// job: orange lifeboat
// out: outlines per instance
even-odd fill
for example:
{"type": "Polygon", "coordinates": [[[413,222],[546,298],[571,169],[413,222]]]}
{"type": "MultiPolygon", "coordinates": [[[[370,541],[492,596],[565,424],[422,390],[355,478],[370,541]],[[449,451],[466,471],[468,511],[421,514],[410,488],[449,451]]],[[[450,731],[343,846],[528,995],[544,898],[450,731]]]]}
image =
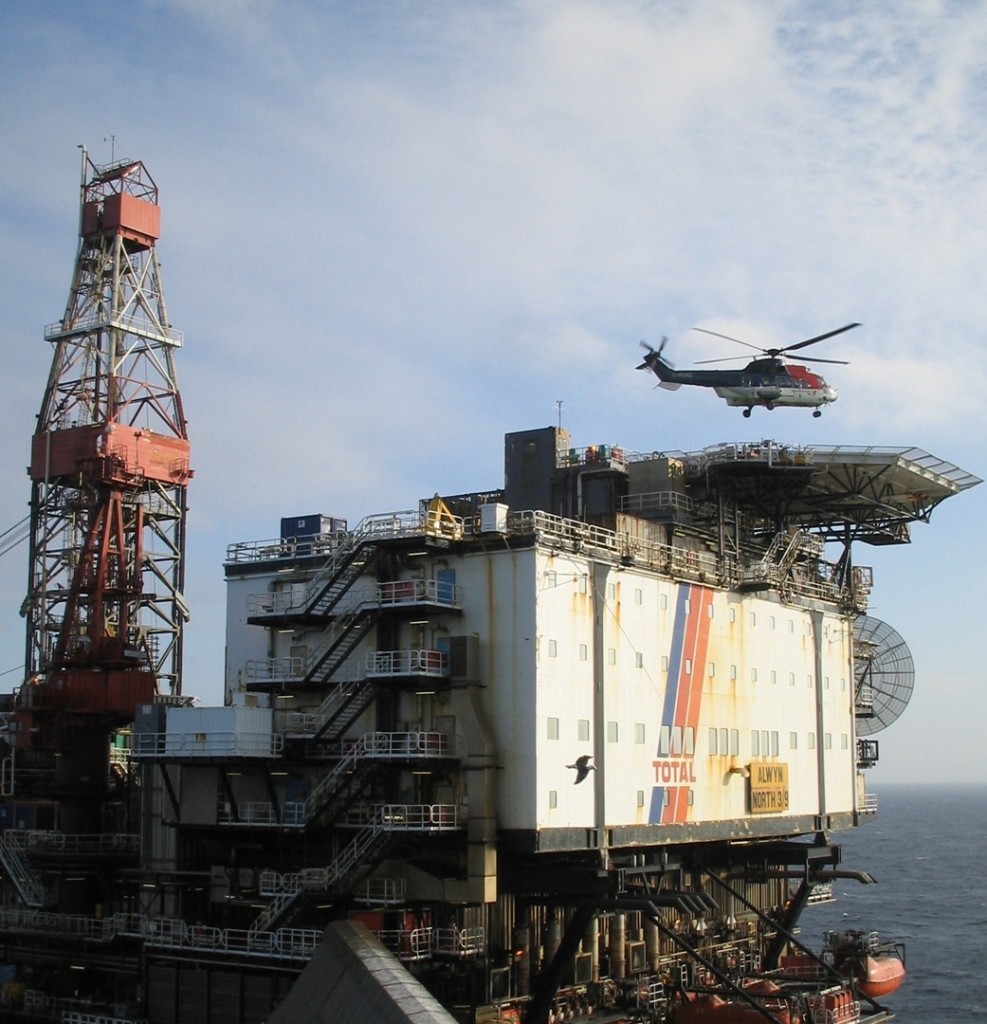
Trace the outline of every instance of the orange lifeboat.
{"type": "Polygon", "coordinates": [[[834,966],[846,975],[852,977],[860,994],[871,999],[883,997],[896,991],[904,979],[906,971],[903,944],[894,942],[881,942],[877,932],[850,931],[832,932],[826,936],[828,950],[834,966]]]}
{"type": "MultiPolygon", "coordinates": [[[[672,1014],[673,1024],[765,1024],[765,1018],[763,1014],[746,1002],[725,999],[715,993],[697,997],[676,1006],[672,1014]]],[[[769,980],[755,980],[746,983],[742,986],[747,993],[757,998],[758,1004],[780,1024],[799,1024],[800,1018],[793,1016],[787,1003],[777,995],[780,990],[779,986],[769,980]]]]}
{"type": "Polygon", "coordinates": [[[905,977],[905,966],[900,958],[892,954],[880,956],[866,956],[861,963],[861,969],[856,978],[858,992],[869,998],[879,998],[890,994],[897,990],[905,977]]]}

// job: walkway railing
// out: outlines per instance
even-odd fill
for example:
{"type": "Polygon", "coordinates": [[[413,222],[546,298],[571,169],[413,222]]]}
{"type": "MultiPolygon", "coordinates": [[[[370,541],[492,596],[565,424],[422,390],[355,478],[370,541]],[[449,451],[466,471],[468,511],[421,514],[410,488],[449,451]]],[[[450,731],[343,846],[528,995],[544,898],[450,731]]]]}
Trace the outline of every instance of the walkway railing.
{"type": "Polygon", "coordinates": [[[282,753],[284,738],[282,734],[274,732],[253,733],[229,731],[200,733],[185,732],[177,733],[134,733],[131,738],[133,754],[135,758],[169,756],[179,758],[212,758],[235,757],[267,758],[278,757],[282,753]]]}
{"type": "MultiPolygon", "coordinates": [[[[568,550],[587,551],[607,560],[643,565],[673,577],[730,586],[741,582],[746,567],[760,564],[764,552],[754,551],[724,558],[711,551],[693,551],[539,511],[526,510],[508,513],[507,534],[522,536],[535,534],[541,542],[568,550]]],[[[418,511],[385,514],[364,519],[353,534],[343,536],[346,551],[362,541],[417,536],[450,536],[456,539],[470,535],[471,524],[458,520],[451,527],[445,519],[430,520],[429,515],[418,511]]],[[[787,567],[784,583],[787,594],[857,605],[867,595],[857,590],[864,577],[855,577],[850,586],[839,584],[834,567],[819,560],[820,573],[810,575],[798,571],[798,565],[787,567]]],[[[706,461],[735,460],[741,456],[747,461],[801,465],[811,459],[811,453],[796,448],[755,446],[744,447],[742,453],[736,446],[728,445],[702,453],[706,461]]],[[[227,562],[257,561],[287,556],[281,541],[258,541],[233,545],[228,549],[227,562]]],[[[645,512],[647,503],[664,502],[669,509],[688,514],[700,514],[704,507],[693,503],[689,498],[670,493],[640,496],[639,505],[629,504],[625,512],[645,512]]],[[[634,461],[636,456],[625,454],[626,461],[634,461]]],[[[262,602],[272,595],[262,595],[256,599],[262,602]]],[[[330,570],[327,565],[320,577],[330,570]]]]}

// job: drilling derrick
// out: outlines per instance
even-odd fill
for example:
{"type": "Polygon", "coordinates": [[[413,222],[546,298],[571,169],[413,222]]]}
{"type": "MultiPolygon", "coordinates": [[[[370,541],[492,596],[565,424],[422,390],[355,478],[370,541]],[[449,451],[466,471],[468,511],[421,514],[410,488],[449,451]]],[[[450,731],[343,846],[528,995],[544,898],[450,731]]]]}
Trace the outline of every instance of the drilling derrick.
{"type": "Polygon", "coordinates": [[[55,351],[31,449],[31,541],[28,595],[22,610],[27,620],[26,682],[16,697],[16,745],[20,750],[62,756],[87,734],[94,750],[105,745],[108,732],[133,719],[134,709],[160,693],[181,694],[182,626],[188,615],[183,595],[186,489],[191,476],[187,434],[173,357],[183,339],[168,323],[155,246],[159,233],[158,189],[142,162],[130,160],[99,167],[82,152],[80,242],[69,298],[62,321],[44,330],[55,351]]]}

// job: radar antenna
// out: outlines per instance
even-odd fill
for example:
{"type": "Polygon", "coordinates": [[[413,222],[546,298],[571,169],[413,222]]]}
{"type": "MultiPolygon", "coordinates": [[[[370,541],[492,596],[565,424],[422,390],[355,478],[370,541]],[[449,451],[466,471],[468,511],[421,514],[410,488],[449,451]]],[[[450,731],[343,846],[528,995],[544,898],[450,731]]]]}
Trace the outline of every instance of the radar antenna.
{"type": "Polygon", "coordinates": [[[861,737],[874,734],[896,721],[905,709],[911,697],[914,684],[914,664],[909,650],[903,639],[891,626],[879,619],[861,615],[854,623],[854,638],[855,710],[857,735],[861,737]]]}

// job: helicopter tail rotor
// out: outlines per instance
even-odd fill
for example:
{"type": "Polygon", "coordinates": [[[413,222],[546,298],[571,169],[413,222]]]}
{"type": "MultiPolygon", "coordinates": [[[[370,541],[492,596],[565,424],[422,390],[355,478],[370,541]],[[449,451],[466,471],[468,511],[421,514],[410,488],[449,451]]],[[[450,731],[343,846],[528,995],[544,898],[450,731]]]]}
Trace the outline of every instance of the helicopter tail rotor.
{"type": "Polygon", "coordinates": [[[670,367],[673,365],[666,359],[662,359],[662,353],[669,340],[667,336],[663,336],[660,344],[657,350],[653,347],[642,340],[638,343],[648,353],[644,362],[637,367],[637,369],[651,369],[654,362],[657,359],[661,360],[664,364],[670,367]]]}

